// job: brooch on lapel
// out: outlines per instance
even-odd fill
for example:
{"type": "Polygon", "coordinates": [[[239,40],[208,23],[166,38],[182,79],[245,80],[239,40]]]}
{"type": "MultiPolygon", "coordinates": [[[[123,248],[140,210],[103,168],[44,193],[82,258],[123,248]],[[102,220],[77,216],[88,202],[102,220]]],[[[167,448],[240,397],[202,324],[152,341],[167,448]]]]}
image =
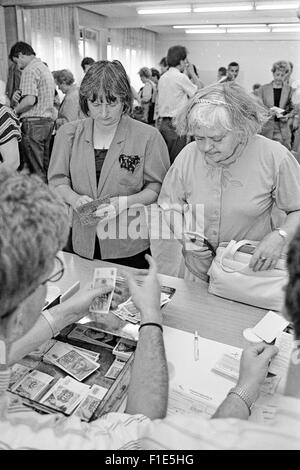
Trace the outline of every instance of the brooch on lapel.
{"type": "Polygon", "coordinates": [[[140,162],[140,157],[136,155],[134,156],[129,156],[122,154],[119,157],[120,168],[125,168],[125,169],[133,173],[135,169],[140,162]]]}

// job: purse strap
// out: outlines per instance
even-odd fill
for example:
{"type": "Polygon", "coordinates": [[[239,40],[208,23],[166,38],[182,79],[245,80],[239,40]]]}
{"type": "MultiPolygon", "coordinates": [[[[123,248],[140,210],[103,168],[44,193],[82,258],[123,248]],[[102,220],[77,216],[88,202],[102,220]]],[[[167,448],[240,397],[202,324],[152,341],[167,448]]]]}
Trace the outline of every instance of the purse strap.
{"type": "Polygon", "coordinates": [[[224,266],[223,262],[225,258],[233,259],[233,258],[236,253],[242,246],[247,245],[251,245],[254,243],[249,240],[242,240],[238,242],[234,241],[236,240],[231,240],[228,244],[226,248],[224,250],[220,258],[220,267],[221,267],[223,271],[230,273],[238,272],[242,272],[248,267],[244,267],[240,269],[235,269],[237,270],[224,266]]]}

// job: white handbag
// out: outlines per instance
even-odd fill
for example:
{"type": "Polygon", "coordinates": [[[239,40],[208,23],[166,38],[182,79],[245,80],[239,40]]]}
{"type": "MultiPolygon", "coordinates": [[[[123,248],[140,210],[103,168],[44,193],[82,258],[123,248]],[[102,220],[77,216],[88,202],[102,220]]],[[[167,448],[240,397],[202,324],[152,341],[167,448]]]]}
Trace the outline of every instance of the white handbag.
{"type": "Polygon", "coordinates": [[[284,288],[288,281],[288,276],[285,259],[280,257],[275,268],[268,270],[254,272],[249,266],[252,255],[238,250],[245,245],[255,245],[259,242],[244,240],[238,242],[232,240],[227,244],[221,244],[217,249],[216,256],[213,260],[208,272],[210,278],[208,291],[213,294],[218,296],[262,308],[279,311],[282,309],[284,302],[284,288]]]}

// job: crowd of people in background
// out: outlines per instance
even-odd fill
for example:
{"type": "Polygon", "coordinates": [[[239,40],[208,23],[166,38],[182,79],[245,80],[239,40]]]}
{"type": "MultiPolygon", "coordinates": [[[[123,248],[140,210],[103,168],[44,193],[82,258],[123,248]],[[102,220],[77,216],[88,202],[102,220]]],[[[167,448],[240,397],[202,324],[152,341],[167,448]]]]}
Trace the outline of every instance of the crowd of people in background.
{"type": "MultiPolygon", "coordinates": [[[[50,157],[56,132],[64,124],[84,117],[79,106],[79,84],[75,83],[74,74],[69,70],[56,70],[51,73],[46,63],[36,57],[35,52],[28,43],[18,42],[11,48],[10,55],[11,62],[6,87],[1,91],[1,130],[0,143],[2,147],[1,158],[7,162],[8,157],[3,145],[10,136],[19,142],[19,157],[11,160],[13,167],[27,167],[31,171],[38,174],[46,181],[50,157]],[[6,120],[11,124],[3,125],[6,120]],[[35,138],[30,137],[34,132],[35,138]],[[8,127],[10,131],[3,131],[8,127]]],[[[160,70],[154,67],[143,67],[138,71],[142,84],[138,91],[131,86],[133,98],[133,107],[130,112],[133,118],[158,128],[167,144],[171,164],[190,139],[185,136],[178,136],[175,129],[173,119],[180,108],[200,89],[204,87],[197,67],[189,62],[187,49],[183,46],[174,46],[169,48],[166,55],[159,63],[160,70]]],[[[271,69],[273,80],[266,84],[255,83],[250,94],[255,101],[268,109],[269,118],[261,131],[262,135],[279,142],[292,151],[298,160],[300,159],[300,133],[299,128],[300,82],[291,80],[293,69],[292,62],[281,60],[274,63],[271,69]]],[[[240,67],[239,62],[233,61],[226,66],[217,68],[216,83],[237,83],[240,67]]],[[[85,57],[81,62],[81,67],[85,75],[96,61],[90,57],[85,57]]]]}

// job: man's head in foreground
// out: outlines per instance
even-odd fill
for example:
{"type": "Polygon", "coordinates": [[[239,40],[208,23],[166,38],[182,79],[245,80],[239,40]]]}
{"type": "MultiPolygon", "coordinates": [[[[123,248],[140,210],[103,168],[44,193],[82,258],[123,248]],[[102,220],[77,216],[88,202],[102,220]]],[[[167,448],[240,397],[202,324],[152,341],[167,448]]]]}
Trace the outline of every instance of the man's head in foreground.
{"type": "Polygon", "coordinates": [[[38,176],[19,173],[9,173],[0,169],[0,299],[1,303],[0,320],[0,332],[10,342],[20,337],[33,326],[44,305],[46,293],[46,281],[55,268],[55,257],[57,253],[65,244],[68,231],[67,215],[66,208],[57,195],[48,188],[38,176]]]}

